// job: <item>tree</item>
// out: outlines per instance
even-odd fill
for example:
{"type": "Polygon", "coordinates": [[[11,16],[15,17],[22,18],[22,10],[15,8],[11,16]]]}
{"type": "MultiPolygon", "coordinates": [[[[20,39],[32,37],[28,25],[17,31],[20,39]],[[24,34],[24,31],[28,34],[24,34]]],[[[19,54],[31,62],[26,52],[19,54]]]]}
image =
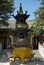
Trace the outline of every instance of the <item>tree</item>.
{"type": "Polygon", "coordinates": [[[32,26],[34,31],[37,33],[35,34],[41,33],[39,32],[42,28],[43,31],[44,25],[44,0],[39,0],[41,1],[41,5],[39,9],[35,12],[34,11],[35,16],[35,20],[32,26]]]}
{"type": "Polygon", "coordinates": [[[4,22],[10,18],[10,16],[14,10],[14,0],[0,0],[0,23],[1,21],[2,25],[4,25],[8,26],[8,22],[4,22]]]}

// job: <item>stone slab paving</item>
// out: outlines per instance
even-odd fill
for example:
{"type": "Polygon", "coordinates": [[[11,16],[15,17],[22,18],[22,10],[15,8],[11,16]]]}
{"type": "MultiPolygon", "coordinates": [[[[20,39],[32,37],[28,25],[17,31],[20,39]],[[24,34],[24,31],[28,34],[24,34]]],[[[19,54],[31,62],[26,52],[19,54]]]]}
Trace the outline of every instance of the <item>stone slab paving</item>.
{"type": "Polygon", "coordinates": [[[0,65],[10,65],[10,62],[0,62],[0,65]]]}
{"type": "Polygon", "coordinates": [[[18,62],[13,62],[9,64],[12,65],[44,65],[44,62],[26,62],[25,64],[21,64],[21,63],[17,61],[18,62]]]}
{"type": "Polygon", "coordinates": [[[11,50],[3,50],[2,54],[0,54],[0,62],[9,62],[9,58],[11,54],[11,50]]]}

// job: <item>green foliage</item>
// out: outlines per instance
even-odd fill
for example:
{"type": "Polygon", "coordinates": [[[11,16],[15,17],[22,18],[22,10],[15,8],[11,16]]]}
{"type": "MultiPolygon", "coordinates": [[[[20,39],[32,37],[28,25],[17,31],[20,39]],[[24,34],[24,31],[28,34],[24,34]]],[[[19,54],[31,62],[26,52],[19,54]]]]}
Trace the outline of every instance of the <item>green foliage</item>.
{"type": "MultiPolygon", "coordinates": [[[[14,10],[14,0],[0,0],[0,20],[2,20],[4,25],[6,25],[5,22],[7,20],[11,17],[10,16],[14,10]]],[[[6,22],[7,24],[8,26],[8,22],[6,22]]]]}
{"type": "Polygon", "coordinates": [[[35,12],[34,11],[35,16],[35,20],[32,26],[34,31],[34,33],[39,34],[37,33],[41,33],[39,31],[44,28],[44,0],[41,0],[41,5],[39,9],[35,12]]]}

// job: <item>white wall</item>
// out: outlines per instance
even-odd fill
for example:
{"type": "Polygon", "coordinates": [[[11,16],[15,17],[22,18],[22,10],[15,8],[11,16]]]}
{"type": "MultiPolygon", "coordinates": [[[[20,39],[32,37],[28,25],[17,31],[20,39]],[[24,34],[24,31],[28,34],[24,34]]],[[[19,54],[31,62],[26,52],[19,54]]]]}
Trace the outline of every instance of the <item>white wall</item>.
{"type": "Polygon", "coordinates": [[[44,59],[44,45],[43,47],[40,43],[39,46],[39,52],[44,59]]]}

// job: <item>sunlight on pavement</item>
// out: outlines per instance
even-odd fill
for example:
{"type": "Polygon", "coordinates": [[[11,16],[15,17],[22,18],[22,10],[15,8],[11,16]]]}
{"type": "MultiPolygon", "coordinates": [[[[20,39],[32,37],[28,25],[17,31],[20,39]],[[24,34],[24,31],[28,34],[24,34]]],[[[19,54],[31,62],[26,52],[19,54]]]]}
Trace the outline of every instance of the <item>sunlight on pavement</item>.
{"type": "Polygon", "coordinates": [[[10,62],[0,62],[0,65],[10,65],[10,62]]]}

